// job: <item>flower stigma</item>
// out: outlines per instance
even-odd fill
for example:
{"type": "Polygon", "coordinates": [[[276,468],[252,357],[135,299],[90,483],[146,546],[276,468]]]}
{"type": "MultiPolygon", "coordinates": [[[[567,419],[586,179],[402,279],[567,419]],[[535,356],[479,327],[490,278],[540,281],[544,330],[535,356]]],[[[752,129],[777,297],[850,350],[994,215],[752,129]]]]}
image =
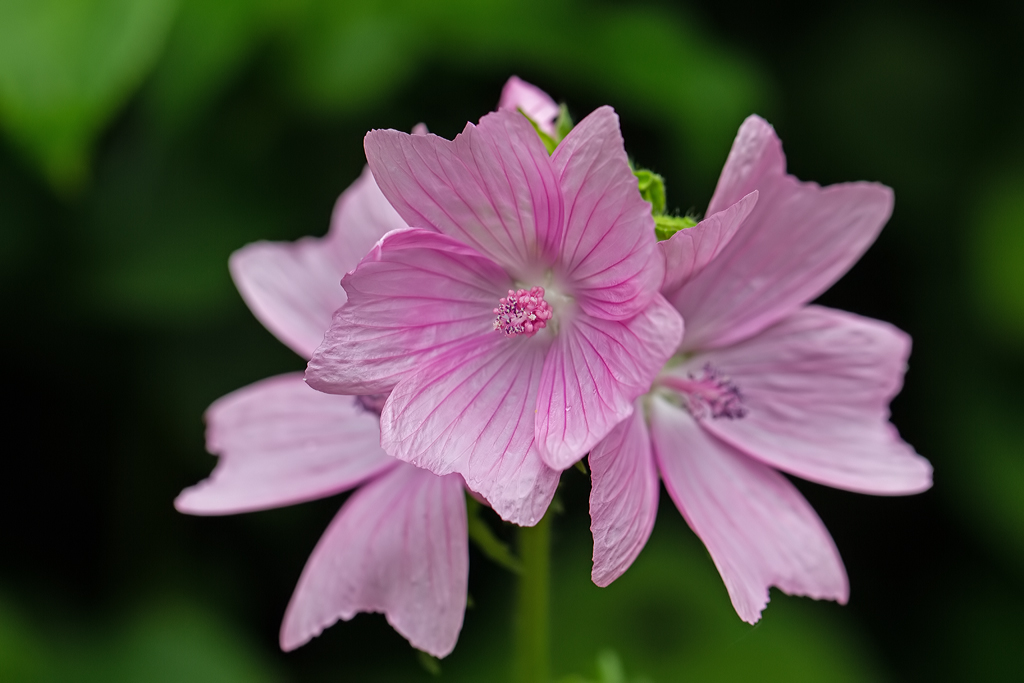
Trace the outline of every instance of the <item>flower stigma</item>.
{"type": "Polygon", "coordinates": [[[740,419],[747,415],[748,410],[743,401],[743,395],[737,385],[710,363],[705,363],[699,376],[688,372],[686,378],[668,376],[661,379],[661,384],[678,392],[682,395],[684,405],[694,417],[701,419],[709,417],[714,418],[740,419]]]}

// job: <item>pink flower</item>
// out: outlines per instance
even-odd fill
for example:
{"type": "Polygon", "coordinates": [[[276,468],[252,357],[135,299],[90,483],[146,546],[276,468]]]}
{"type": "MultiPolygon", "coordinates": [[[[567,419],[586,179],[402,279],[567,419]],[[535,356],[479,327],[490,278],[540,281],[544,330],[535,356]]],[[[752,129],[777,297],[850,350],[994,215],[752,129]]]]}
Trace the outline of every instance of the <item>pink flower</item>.
{"type": "Polygon", "coordinates": [[[893,198],[890,189],[874,183],[849,183],[822,188],[787,175],[780,141],[766,122],[753,115],[741,127],[703,222],[660,244],[667,261],[663,293],[686,320],[687,333],[676,355],[637,404],[635,412],[590,453],[592,530],[595,538],[593,580],[605,586],[625,571],[645,544],[656,516],[659,474],[675,504],[711,554],[740,617],[751,624],[759,619],[773,584],[788,593],[846,602],[849,584],[842,562],[825,526],[797,490],[778,470],[826,485],[864,493],[891,495],[917,493],[931,486],[931,465],[902,440],[889,420],[888,404],[900,388],[911,344],[907,335],[887,323],[807,304],[845,273],[872,243],[891,213],[893,198]]]}
{"type": "Polygon", "coordinates": [[[556,120],[560,113],[559,106],[541,89],[512,75],[503,88],[498,109],[515,111],[520,110],[537,124],[542,131],[549,135],[555,135],[556,129],[556,120]]]}
{"type": "Polygon", "coordinates": [[[434,136],[412,136],[391,130],[372,131],[364,139],[368,162],[382,191],[411,229],[391,231],[342,282],[350,299],[335,315],[329,331],[307,368],[308,384],[327,393],[368,394],[391,392],[381,415],[382,445],[389,454],[442,475],[456,472],[506,520],[530,526],[541,518],[553,495],[560,470],[572,465],[633,410],[633,404],[677,346],[683,329],[680,317],[657,291],[663,279],[663,259],[658,255],[649,205],[642,200],[626,157],[615,112],[604,106],[579,123],[550,156],[526,117],[506,109],[487,115],[451,141],[434,136]]]}
{"type": "MultiPolygon", "coordinates": [[[[358,486],[359,490],[346,501],[312,553],[288,607],[279,636],[282,649],[296,649],[339,619],[349,620],[358,612],[383,612],[391,625],[416,647],[442,658],[453,650],[463,621],[468,577],[468,543],[463,481],[456,475],[441,477],[391,458],[380,447],[379,412],[383,396],[330,396],[308,388],[299,372],[269,378],[218,399],[207,412],[207,449],[221,456],[210,478],[182,492],[174,503],[179,511],[201,515],[230,514],[283,506],[333,495],[358,486]]],[[[365,172],[337,201],[329,234],[323,238],[305,238],[291,244],[255,243],[234,253],[230,263],[233,279],[255,315],[284,342],[307,359],[319,344],[334,312],[347,298],[338,281],[386,231],[407,227],[379,191],[369,171],[365,172]]]]}

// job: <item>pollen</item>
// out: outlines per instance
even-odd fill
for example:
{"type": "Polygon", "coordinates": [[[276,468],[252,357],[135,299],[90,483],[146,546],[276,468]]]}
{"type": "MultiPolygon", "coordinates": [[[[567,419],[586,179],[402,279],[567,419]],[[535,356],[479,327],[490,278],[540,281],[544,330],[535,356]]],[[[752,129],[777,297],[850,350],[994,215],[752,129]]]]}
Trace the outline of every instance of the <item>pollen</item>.
{"type": "Polygon", "coordinates": [[[548,302],[544,299],[545,291],[543,287],[534,287],[529,290],[521,289],[515,291],[509,290],[507,296],[500,299],[498,308],[493,309],[495,316],[493,324],[493,329],[500,332],[507,337],[512,337],[521,335],[532,336],[545,327],[553,314],[552,309],[548,302]]]}
{"type": "Polygon", "coordinates": [[[681,393],[685,404],[690,413],[699,419],[710,418],[740,419],[746,416],[748,411],[743,402],[743,396],[738,386],[710,363],[705,363],[700,374],[688,373],[687,378],[674,377],[663,380],[665,385],[681,393]]]}

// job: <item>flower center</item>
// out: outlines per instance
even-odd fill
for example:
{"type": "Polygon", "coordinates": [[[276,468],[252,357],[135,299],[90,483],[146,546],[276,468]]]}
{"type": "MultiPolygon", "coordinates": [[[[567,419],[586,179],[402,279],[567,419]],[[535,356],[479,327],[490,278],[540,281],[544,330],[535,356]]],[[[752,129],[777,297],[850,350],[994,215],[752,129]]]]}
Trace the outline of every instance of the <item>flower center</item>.
{"type": "Polygon", "coordinates": [[[682,396],[686,407],[697,418],[722,418],[735,419],[742,418],[749,412],[743,402],[743,396],[738,386],[710,363],[705,363],[699,376],[691,372],[684,378],[668,376],[662,379],[663,384],[679,392],[682,396]]]}
{"type": "Polygon", "coordinates": [[[493,323],[494,330],[501,332],[507,337],[512,337],[520,335],[532,336],[545,327],[553,314],[551,306],[544,298],[545,292],[544,288],[535,286],[529,290],[521,289],[515,291],[509,290],[507,296],[500,299],[498,307],[492,310],[496,316],[493,323]]]}

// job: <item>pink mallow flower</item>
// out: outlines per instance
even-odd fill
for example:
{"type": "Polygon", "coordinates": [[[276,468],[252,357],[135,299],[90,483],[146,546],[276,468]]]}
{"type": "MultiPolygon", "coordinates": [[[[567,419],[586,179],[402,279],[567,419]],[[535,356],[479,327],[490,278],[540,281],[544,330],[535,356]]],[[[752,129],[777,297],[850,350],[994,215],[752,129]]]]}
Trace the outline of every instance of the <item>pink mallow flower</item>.
{"type": "Polygon", "coordinates": [[[411,228],[389,232],[342,282],[349,295],[307,368],[306,382],[323,392],[349,394],[391,393],[381,414],[382,447],[391,455],[444,476],[456,472],[506,520],[527,526],[538,522],[553,496],[560,471],[572,465],[633,411],[634,398],[645,392],[683,334],[681,317],[658,292],[664,272],[649,205],[641,197],[624,150],[617,115],[604,106],[581,121],[549,155],[527,118],[507,108],[486,116],[450,141],[433,135],[412,136],[392,130],[373,130],[365,137],[366,158],[383,193],[411,228]]]}
{"type": "Polygon", "coordinates": [[[499,109],[516,111],[521,111],[533,121],[546,134],[552,136],[556,135],[556,121],[560,113],[560,108],[550,97],[547,93],[536,86],[520,79],[516,76],[511,76],[503,88],[499,104],[499,109]]]}
{"type": "Polygon", "coordinates": [[[819,483],[862,493],[893,495],[921,492],[931,486],[931,465],[900,438],[889,418],[888,403],[900,389],[910,349],[910,337],[889,324],[808,303],[843,275],[873,242],[892,211],[893,194],[886,186],[862,182],[821,187],[786,174],[781,143],[768,123],[753,115],[741,127],[703,222],[659,244],[666,258],[665,296],[684,317],[687,329],[682,345],[628,418],[590,453],[593,484],[591,499],[595,583],[606,586],[626,570],[648,539],[656,516],[660,477],[685,520],[704,543],[723,578],[736,611],[743,620],[754,624],[766,606],[773,584],[787,593],[846,602],[849,584],[839,553],[819,517],[781,471],[819,483]]]}
{"type": "MultiPolygon", "coordinates": [[[[296,504],[359,487],[346,501],[308,560],[286,612],[279,638],[284,651],[299,647],[339,619],[349,620],[358,612],[383,612],[390,624],[416,647],[441,658],[453,650],[461,628],[466,604],[468,569],[467,522],[463,482],[457,475],[441,477],[389,457],[380,447],[379,413],[383,396],[334,396],[311,390],[299,372],[268,378],[218,399],[207,411],[207,449],[220,457],[210,478],[182,492],[175,502],[178,511],[200,515],[232,514],[296,504]]],[[[338,199],[328,236],[284,244],[259,242],[233,253],[229,266],[236,284],[255,316],[280,339],[307,360],[320,343],[333,313],[347,298],[338,282],[385,232],[405,226],[367,171],[338,199]]]]}

